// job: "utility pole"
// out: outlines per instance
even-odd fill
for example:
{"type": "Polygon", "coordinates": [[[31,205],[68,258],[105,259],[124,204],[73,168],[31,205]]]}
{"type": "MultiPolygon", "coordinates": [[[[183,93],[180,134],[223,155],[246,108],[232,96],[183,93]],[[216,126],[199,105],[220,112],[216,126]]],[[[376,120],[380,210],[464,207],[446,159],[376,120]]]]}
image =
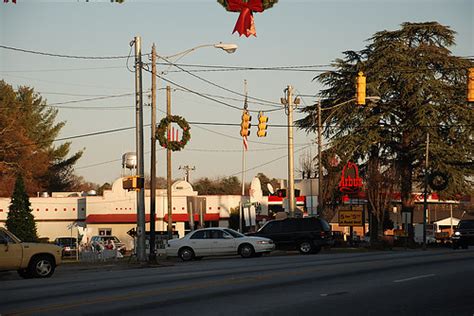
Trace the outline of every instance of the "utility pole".
{"type": "MultiPolygon", "coordinates": [[[[167,202],[168,207],[167,211],[168,215],[168,236],[170,240],[172,237],[172,191],[171,184],[172,178],[171,180],[172,175],[171,170],[171,150],[168,145],[167,150],[167,202]]],[[[171,118],[171,88],[169,85],[166,87],[167,99],[167,117],[169,121],[171,118]]],[[[169,138],[171,134],[171,124],[168,124],[167,134],[169,138]]]]}
{"type": "Polygon", "coordinates": [[[322,161],[322,128],[321,107],[321,100],[319,100],[318,103],[318,200],[317,215],[321,215],[322,211],[322,189],[323,184],[322,161]]]}
{"type": "Polygon", "coordinates": [[[427,217],[426,219],[427,208],[428,182],[428,177],[429,155],[429,134],[427,131],[426,138],[426,145],[425,160],[425,164],[424,185],[424,193],[423,214],[423,249],[426,250],[426,227],[427,217]]]}
{"type": "MultiPolygon", "coordinates": [[[[293,98],[292,94],[293,90],[292,86],[288,85],[284,91],[286,94],[286,99],[281,97],[281,102],[285,107],[286,112],[288,120],[288,171],[288,185],[287,194],[289,209],[289,216],[294,218],[295,214],[295,205],[294,182],[294,148],[293,125],[293,98]]],[[[295,105],[299,104],[299,100],[298,97],[295,101],[295,105]]]]}
{"type": "Polygon", "coordinates": [[[154,43],[152,49],[152,71],[151,108],[151,155],[150,172],[151,176],[150,193],[150,236],[149,244],[150,248],[149,259],[150,262],[156,261],[155,242],[155,233],[156,201],[156,48],[154,43]]]}
{"type": "MultiPolygon", "coordinates": [[[[142,84],[142,71],[141,48],[141,37],[137,35],[134,39],[135,51],[135,80],[136,102],[136,141],[137,163],[137,176],[141,183],[145,175],[144,174],[143,127],[143,107],[142,84]]],[[[145,199],[144,188],[142,187],[137,189],[137,250],[136,248],[138,262],[146,262],[145,235],[145,199]]]]}
{"type": "Polygon", "coordinates": [[[190,178],[190,171],[194,171],[195,170],[195,166],[191,167],[188,165],[184,166],[180,166],[179,169],[180,170],[184,170],[185,174],[185,181],[188,182],[189,182],[190,178]]]}
{"type": "MultiPolygon", "coordinates": [[[[239,208],[239,229],[241,233],[243,233],[244,209],[244,201],[243,201],[245,193],[245,167],[246,169],[245,151],[247,150],[246,145],[245,145],[247,141],[246,136],[243,136],[242,151],[242,165],[241,180],[242,184],[241,193],[241,198],[239,208]]],[[[248,81],[244,80],[244,91],[245,95],[244,104],[244,112],[247,111],[248,107],[247,90],[247,82],[248,81]]],[[[250,124],[249,127],[250,129],[250,124]]]]}

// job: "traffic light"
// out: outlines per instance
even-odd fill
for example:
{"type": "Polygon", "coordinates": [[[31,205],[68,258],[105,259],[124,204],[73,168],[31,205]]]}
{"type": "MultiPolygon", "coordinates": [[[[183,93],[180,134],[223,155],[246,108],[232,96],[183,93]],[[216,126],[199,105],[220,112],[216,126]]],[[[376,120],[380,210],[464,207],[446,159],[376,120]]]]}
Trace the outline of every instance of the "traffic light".
{"type": "Polygon", "coordinates": [[[467,97],[467,101],[470,102],[474,102],[474,68],[469,68],[468,73],[468,82],[467,97]]]}
{"type": "Polygon", "coordinates": [[[356,80],[356,104],[361,105],[365,105],[366,101],[366,78],[363,73],[364,72],[360,71],[356,80]]]}
{"type": "Polygon", "coordinates": [[[251,122],[251,117],[246,109],[243,113],[242,116],[242,118],[240,134],[242,137],[251,135],[250,134],[250,129],[251,125],[250,120],[251,122]]]}
{"type": "Polygon", "coordinates": [[[144,179],[143,177],[135,176],[127,176],[122,178],[122,185],[123,189],[130,191],[135,190],[139,190],[144,188],[144,179]]]}
{"type": "Polygon", "coordinates": [[[267,130],[266,132],[267,127],[268,117],[263,115],[262,111],[261,113],[260,111],[258,118],[258,127],[257,136],[260,137],[265,137],[267,134],[267,130]]]}

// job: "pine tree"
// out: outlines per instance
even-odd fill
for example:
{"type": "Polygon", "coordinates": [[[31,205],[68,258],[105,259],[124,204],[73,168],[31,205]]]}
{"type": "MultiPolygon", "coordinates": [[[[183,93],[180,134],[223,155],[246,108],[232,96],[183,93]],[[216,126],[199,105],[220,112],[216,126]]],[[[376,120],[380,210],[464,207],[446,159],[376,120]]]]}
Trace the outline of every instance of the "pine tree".
{"type": "Polygon", "coordinates": [[[18,175],[16,180],[14,189],[9,207],[9,211],[5,227],[23,241],[32,242],[37,240],[37,230],[33,215],[29,198],[26,192],[22,176],[18,175]]]}
{"type": "MultiPolygon", "coordinates": [[[[467,68],[474,66],[471,60],[451,55],[449,48],[455,44],[453,30],[436,22],[421,23],[403,23],[401,29],[393,31],[383,31],[375,33],[364,50],[344,52],[344,59],[337,59],[334,65],[336,70],[319,75],[315,78],[328,87],[321,92],[323,113],[324,135],[330,142],[330,150],[338,154],[344,162],[350,160],[360,163],[366,177],[366,187],[377,192],[366,192],[374,199],[369,205],[382,216],[387,204],[379,199],[390,196],[386,186],[390,174],[396,189],[401,193],[402,212],[412,213],[415,203],[412,193],[420,190],[423,179],[427,133],[430,137],[429,154],[430,169],[449,174],[449,186],[440,193],[445,197],[451,198],[472,192],[473,186],[472,178],[474,174],[473,161],[474,152],[473,133],[474,112],[466,101],[467,68]],[[363,71],[367,77],[367,96],[380,96],[379,102],[369,102],[364,106],[358,106],[348,100],[354,99],[354,81],[359,71],[363,71]]],[[[309,115],[297,123],[309,132],[316,130],[315,105],[303,109],[309,115]]]]}

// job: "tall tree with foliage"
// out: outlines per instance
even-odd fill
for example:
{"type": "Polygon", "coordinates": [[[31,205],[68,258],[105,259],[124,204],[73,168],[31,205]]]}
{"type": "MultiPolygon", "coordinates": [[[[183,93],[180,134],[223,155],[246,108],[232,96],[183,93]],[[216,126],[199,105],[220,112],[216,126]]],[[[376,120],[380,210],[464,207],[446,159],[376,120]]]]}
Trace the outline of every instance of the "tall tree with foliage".
{"type": "Polygon", "coordinates": [[[9,212],[7,217],[6,226],[9,231],[10,231],[23,241],[29,242],[33,242],[37,240],[37,232],[36,225],[32,211],[28,195],[26,191],[22,175],[18,175],[15,184],[9,207],[9,212]]]}
{"type": "Polygon", "coordinates": [[[2,181],[0,188],[0,194],[5,195],[10,192],[17,173],[23,174],[30,192],[43,191],[66,191],[71,189],[75,182],[73,170],[74,165],[82,155],[82,150],[69,157],[71,143],[67,142],[56,146],[54,142],[65,123],[61,122],[56,123],[57,110],[47,105],[46,101],[30,87],[19,87],[16,91],[4,81],[0,81],[0,174],[2,181]]]}
{"type": "MultiPolygon", "coordinates": [[[[449,48],[455,44],[455,31],[436,22],[421,23],[402,23],[400,30],[379,32],[369,39],[369,43],[362,51],[344,51],[345,58],[335,60],[336,70],[324,73],[314,78],[329,87],[321,91],[324,128],[324,135],[330,142],[330,148],[345,161],[352,160],[361,164],[369,184],[382,175],[392,174],[396,189],[401,192],[402,212],[412,213],[414,208],[413,191],[419,192],[423,180],[426,143],[426,134],[430,137],[429,154],[430,168],[450,175],[449,186],[441,193],[445,198],[472,192],[474,146],[473,142],[474,112],[466,101],[467,68],[474,66],[472,62],[464,58],[453,56],[449,48]],[[354,98],[355,89],[354,82],[358,71],[363,71],[367,77],[367,95],[381,97],[377,103],[368,101],[365,106],[357,106],[353,102],[343,103],[354,98]]],[[[316,130],[315,121],[316,106],[309,106],[303,110],[309,115],[297,123],[303,128],[312,131],[316,130]]],[[[369,207],[384,207],[384,203],[374,203],[387,194],[372,194],[374,200],[369,207]]]]}

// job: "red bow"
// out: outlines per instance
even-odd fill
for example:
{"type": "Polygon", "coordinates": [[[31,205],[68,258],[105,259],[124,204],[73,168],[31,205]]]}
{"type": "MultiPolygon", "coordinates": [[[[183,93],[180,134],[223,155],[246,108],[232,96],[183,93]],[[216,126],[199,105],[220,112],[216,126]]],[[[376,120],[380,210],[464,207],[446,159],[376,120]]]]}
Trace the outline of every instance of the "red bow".
{"type": "Polygon", "coordinates": [[[243,34],[247,37],[251,35],[256,36],[256,32],[254,24],[253,12],[264,12],[263,6],[261,0],[249,0],[246,2],[243,0],[228,0],[228,5],[227,10],[234,12],[240,12],[240,14],[233,31],[233,33],[238,32],[240,36],[243,34]]]}
{"type": "MultiPolygon", "coordinates": [[[[4,0],[4,3],[8,3],[10,1],[8,0],[4,0]]],[[[12,0],[12,2],[16,4],[16,0],[12,0]]]]}

